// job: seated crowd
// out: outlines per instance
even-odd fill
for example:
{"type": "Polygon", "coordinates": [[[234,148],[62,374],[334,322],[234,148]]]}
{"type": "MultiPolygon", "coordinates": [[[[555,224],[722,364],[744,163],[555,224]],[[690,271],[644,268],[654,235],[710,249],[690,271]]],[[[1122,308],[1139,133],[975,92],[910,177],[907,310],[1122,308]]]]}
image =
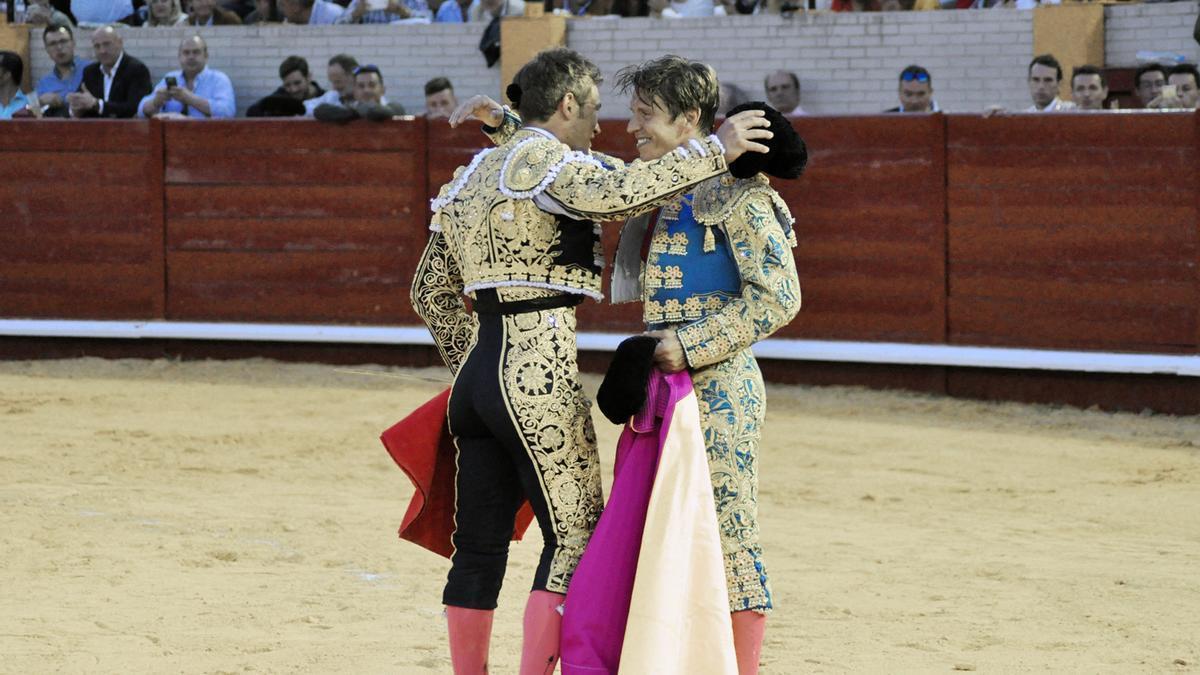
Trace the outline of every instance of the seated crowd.
{"type": "MultiPolygon", "coordinates": [[[[43,45],[55,68],[36,83],[34,98],[19,90],[25,66],[19,54],[0,50],[0,120],[16,117],[89,117],[232,118],[237,112],[233,83],[224,72],[208,67],[208,45],[200,35],[187,36],[178,47],[179,69],[168,72],[154,85],[149,69],[137,58],[125,52],[121,35],[111,24],[95,29],[91,37],[95,62],[76,56],[74,33],[68,24],[49,26],[43,33],[43,45]]],[[[406,114],[403,106],[387,101],[384,75],[375,65],[360,65],[353,56],[338,54],[329,60],[326,72],[330,87],[327,92],[312,78],[306,58],[289,55],[279,66],[280,88],[248,107],[247,117],[309,116],[328,121],[348,121],[359,117],[380,120],[406,114]]],[[[441,76],[425,83],[426,115],[447,118],[457,105],[452,83],[441,76]]]]}
{"type": "MultiPolygon", "coordinates": [[[[208,46],[199,34],[185,38],[178,47],[179,70],[171,71],[154,84],[147,66],[124,50],[121,34],[110,24],[96,29],[91,37],[95,63],[76,56],[74,33],[68,24],[54,24],[42,32],[45,51],[55,65],[52,71],[37,81],[35,101],[18,89],[25,67],[17,53],[0,51],[0,120],[15,116],[228,118],[236,115],[234,88],[229,76],[208,66],[208,46]]],[[[327,121],[347,121],[361,117],[378,121],[405,114],[403,107],[387,100],[384,74],[374,65],[361,65],[350,55],[338,54],[327,63],[328,92],[313,79],[306,59],[289,55],[279,66],[280,88],[248,107],[246,114],[251,117],[304,115],[327,121]]],[[[1023,112],[1103,111],[1110,94],[1105,71],[1091,65],[1077,66],[1071,73],[1069,101],[1058,97],[1064,70],[1054,56],[1043,53],[1029,63],[1026,76],[1032,104],[1023,112]]],[[[1196,109],[1200,96],[1200,74],[1194,64],[1182,63],[1167,67],[1157,64],[1142,65],[1135,74],[1136,95],[1142,109],[1196,109]]],[[[934,95],[933,77],[925,67],[910,64],[898,76],[898,104],[884,113],[941,112],[934,95]]],[[[800,80],[795,73],[780,70],[765,76],[762,92],[770,104],[788,116],[803,115],[800,80]]],[[[425,85],[426,115],[446,118],[457,104],[450,80],[439,76],[425,85]]],[[[756,97],[734,85],[721,84],[719,114],[756,97]]],[[[992,106],[984,115],[1003,113],[1003,107],[992,106]]]]}
{"type": "MultiPolygon", "coordinates": [[[[96,25],[118,22],[134,26],[209,25],[247,25],[278,22],[306,24],[428,22],[487,22],[497,16],[523,15],[526,3],[519,0],[181,0],[155,0],[28,0],[23,22],[38,25],[69,22],[96,25]]],[[[865,12],[1010,7],[1028,10],[1047,0],[544,0],[544,11],[570,15],[672,18],[756,14],[787,14],[802,10],[865,12]]]]}

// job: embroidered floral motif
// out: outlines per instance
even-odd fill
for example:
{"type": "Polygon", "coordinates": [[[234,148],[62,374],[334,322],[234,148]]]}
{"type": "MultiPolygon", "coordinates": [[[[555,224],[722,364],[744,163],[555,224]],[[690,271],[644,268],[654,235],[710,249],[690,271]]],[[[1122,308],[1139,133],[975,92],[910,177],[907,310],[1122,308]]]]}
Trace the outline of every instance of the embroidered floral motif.
{"type": "Polygon", "coordinates": [[[464,170],[449,188],[443,188],[434,222],[442,232],[461,269],[465,291],[524,283],[602,298],[599,261],[604,260],[598,226],[593,222],[568,222],[539,208],[529,193],[544,194],[584,220],[594,221],[649,209],[673,199],[680,188],[690,186],[710,175],[724,163],[720,157],[640,163],[615,171],[606,170],[598,159],[573,151],[535,131],[520,130],[496,152],[478,155],[473,169],[464,170]],[[563,237],[563,227],[588,227],[591,235],[563,237]],[[510,173],[527,168],[531,173],[519,182],[510,173]],[[574,250],[586,245],[586,252],[574,250]]]}
{"type": "Polygon", "coordinates": [[[417,314],[429,328],[434,338],[434,342],[452,374],[457,373],[475,341],[477,323],[474,315],[466,312],[462,294],[462,280],[455,260],[450,256],[444,237],[436,231],[431,237],[419,262],[411,289],[413,306],[417,314]]]}
{"type": "Polygon", "coordinates": [[[520,433],[527,452],[537,468],[557,543],[547,581],[547,591],[564,593],[598,519],[603,504],[598,451],[591,419],[591,404],[579,382],[576,355],[574,310],[569,308],[504,316],[505,343],[501,375],[509,409],[520,433]]]}
{"type": "Polygon", "coordinates": [[[699,404],[701,426],[704,436],[726,566],[731,611],[750,609],[765,611],[772,608],[771,592],[765,567],[762,563],[757,514],[758,475],[757,454],[765,412],[764,388],[759,368],[749,350],[743,350],[732,357],[714,365],[694,371],[692,377],[699,404]]]}

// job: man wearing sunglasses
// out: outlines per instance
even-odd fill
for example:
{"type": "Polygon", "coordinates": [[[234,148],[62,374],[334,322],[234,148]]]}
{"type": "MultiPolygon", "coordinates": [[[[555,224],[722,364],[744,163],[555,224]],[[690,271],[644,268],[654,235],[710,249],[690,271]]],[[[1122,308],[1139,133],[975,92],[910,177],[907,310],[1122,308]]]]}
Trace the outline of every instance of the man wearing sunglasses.
{"type": "Polygon", "coordinates": [[[918,65],[910,65],[901,72],[899,79],[899,99],[900,105],[884,111],[890,113],[940,112],[940,108],[932,96],[932,78],[926,69],[918,65]]]}

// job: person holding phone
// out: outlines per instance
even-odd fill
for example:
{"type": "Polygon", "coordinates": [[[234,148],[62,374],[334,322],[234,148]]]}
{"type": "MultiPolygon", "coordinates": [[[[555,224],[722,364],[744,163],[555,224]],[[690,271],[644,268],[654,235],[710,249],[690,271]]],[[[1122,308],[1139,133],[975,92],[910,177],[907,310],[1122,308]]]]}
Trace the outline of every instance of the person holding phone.
{"type": "Polygon", "coordinates": [[[153,91],[142,99],[138,107],[138,117],[186,117],[202,119],[215,118],[233,118],[236,108],[233,86],[227,74],[207,67],[208,53],[206,42],[198,35],[194,35],[183,40],[179,48],[179,61],[182,69],[167,73],[153,91]]]}
{"type": "Polygon", "coordinates": [[[1200,72],[1195,64],[1183,63],[1170,67],[1166,72],[1166,84],[1162,86],[1160,95],[1146,107],[1170,109],[1196,109],[1200,100],[1200,81],[1200,72]]]}

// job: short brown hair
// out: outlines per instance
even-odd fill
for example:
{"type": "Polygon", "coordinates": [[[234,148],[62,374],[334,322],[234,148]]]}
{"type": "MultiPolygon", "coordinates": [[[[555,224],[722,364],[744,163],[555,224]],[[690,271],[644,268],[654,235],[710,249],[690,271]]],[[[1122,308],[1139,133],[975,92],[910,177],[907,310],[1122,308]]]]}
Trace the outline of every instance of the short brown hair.
{"type": "Polygon", "coordinates": [[[437,77],[425,82],[424,89],[425,96],[429,96],[444,90],[453,90],[453,87],[449,79],[445,77],[437,77]]]}
{"type": "Polygon", "coordinates": [[[633,92],[639,99],[653,106],[660,102],[664,108],[674,119],[692,109],[699,109],[699,128],[707,133],[712,131],[719,102],[719,84],[711,67],[699,62],[672,55],[668,55],[642,64],[623,68],[617,75],[617,88],[624,93],[633,92]]]}
{"type": "Polygon", "coordinates": [[[599,86],[603,79],[597,66],[579,53],[567,48],[560,47],[545,50],[539,53],[519,70],[513,80],[521,92],[518,110],[522,118],[528,122],[545,121],[553,115],[559,103],[568,92],[572,93],[582,106],[593,84],[599,86]]]}

